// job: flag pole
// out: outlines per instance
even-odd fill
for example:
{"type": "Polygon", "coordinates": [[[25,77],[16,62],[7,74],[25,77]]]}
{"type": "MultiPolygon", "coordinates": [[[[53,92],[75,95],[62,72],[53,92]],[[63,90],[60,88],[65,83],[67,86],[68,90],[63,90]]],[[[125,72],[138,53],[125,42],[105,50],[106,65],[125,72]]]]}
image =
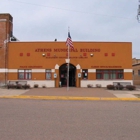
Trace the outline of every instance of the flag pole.
{"type": "Polygon", "coordinates": [[[69,63],[70,59],[69,58],[70,58],[69,53],[69,48],[70,48],[68,44],[68,59],[67,70],[67,92],[69,89],[69,63]]]}
{"type": "Polygon", "coordinates": [[[68,56],[67,61],[68,59],[67,66],[67,92],[69,89],[69,75],[70,61],[70,48],[74,49],[74,48],[71,38],[69,28],[68,26],[68,37],[66,42],[67,48],[68,46],[68,50],[67,53],[68,51],[68,56]]]}
{"type": "MultiPolygon", "coordinates": [[[[69,89],[69,66],[70,56],[69,51],[70,45],[68,45],[68,58],[67,71],[67,92],[69,89]]],[[[68,33],[69,31],[69,26],[68,28],[68,33]]]]}

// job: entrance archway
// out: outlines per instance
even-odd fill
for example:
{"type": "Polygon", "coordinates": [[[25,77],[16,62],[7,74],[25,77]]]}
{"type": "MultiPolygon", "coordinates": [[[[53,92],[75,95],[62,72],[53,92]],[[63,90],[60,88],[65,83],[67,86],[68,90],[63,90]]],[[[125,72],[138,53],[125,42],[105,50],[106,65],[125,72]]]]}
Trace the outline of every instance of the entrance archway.
{"type": "MultiPolygon", "coordinates": [[[[67,63],[64,64],[59,67],[59,73],[61,85],[62,87],[66,87],[67,85],[67,70],[68,72],[67,65],[68,67],[67,63]]],[[[74,65],[70,64],[69,65],[69,87],[75,87],[76,86],[76,82],[75,78],[76,76],[76,67],[74,65]]]]}

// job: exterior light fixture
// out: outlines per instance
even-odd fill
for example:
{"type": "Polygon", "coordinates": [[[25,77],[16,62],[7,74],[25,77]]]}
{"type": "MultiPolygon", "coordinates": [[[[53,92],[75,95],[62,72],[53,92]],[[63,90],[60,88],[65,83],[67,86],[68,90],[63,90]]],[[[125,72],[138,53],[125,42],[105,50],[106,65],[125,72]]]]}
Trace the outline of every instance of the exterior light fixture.
{"type": "Polygon", "coordinates": [[[93,57],[93,54],[90,54],[91,57],[93,57]]]}
{"type": "Polygon", "coordinates": [[[43,57],[45,57],[45,54],[42,54],[43,57]]]}

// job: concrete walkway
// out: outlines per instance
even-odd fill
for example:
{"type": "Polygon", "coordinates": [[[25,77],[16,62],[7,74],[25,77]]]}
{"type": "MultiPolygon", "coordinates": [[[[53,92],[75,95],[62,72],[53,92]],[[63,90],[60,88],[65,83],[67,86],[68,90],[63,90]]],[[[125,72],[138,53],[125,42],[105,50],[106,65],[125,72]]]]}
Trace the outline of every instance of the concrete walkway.
{"type": "Polygon", "coordinates": [[[5,96],[17,96],[22,94],[28,91],[30,90],[17,89],[12,89],[8,90],[10,89],[0,88],[0,97],[5,96]]]}
{"type": "Polygon", "coordinates": [[[113,90],[108,90],[105,88],[69,88],[69,90],[66,89],[68,88],[33,88],[28,90],[20,89],[6,89],[0,88],[0,98],[14,98],[31,99],[53,99],[70,100],[140,100],[139,96],[140,98],[140,88],[138,88],[134,91],[122,90],[123,91],[113,90]]]}

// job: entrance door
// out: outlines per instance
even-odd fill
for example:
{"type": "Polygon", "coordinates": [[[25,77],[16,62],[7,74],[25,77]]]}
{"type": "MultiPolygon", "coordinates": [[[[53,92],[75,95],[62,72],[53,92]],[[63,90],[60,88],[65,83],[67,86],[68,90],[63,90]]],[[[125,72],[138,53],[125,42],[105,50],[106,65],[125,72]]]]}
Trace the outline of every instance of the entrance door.
{"type": "MultiPolygon", "coordinates": [[[[67,67],[67,63],[62,65],[61,65],[59,69],[60,79],[61,85],[62,87],[66,87],[67,85],[67,71],[68,71],[67,67]]],[[[74,65],[70,64],[69,65],[69,87],[75,87],[76,85],[75,77],[76,71],[76,67],[74,65]]]]}

